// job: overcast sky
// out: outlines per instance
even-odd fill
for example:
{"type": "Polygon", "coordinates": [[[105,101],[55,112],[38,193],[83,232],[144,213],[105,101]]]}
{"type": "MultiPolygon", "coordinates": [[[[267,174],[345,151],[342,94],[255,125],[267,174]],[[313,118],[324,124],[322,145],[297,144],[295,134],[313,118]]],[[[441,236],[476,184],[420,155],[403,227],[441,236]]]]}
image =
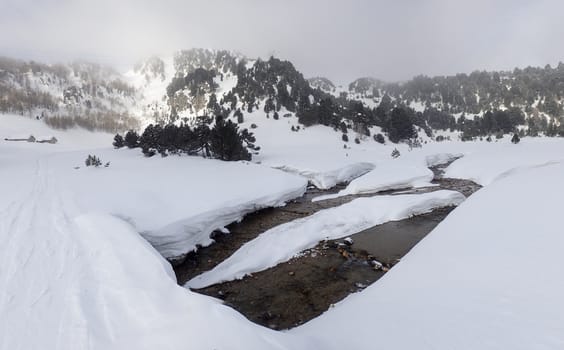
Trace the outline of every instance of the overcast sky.
{"type": "Polygon", "coordinates": [[[236,50],[250,57],[273,55],[290,60],[308,77],[320,75],[344,84],[360,76],[371,76],[390,81],[407,79],[417,74],[440,75],[486,69],[511,69],[516,66],[555,64],[564,59],[564,25],[562,21],[564,1],[558,0],[386,0],[203,0],[197,1],[181,0],[0,0],[0,55],[51,62],[80,58],[111,64],[121,69],[147,56],[154,54],[166,55],[183,48],[200,47],[236,50]]]}

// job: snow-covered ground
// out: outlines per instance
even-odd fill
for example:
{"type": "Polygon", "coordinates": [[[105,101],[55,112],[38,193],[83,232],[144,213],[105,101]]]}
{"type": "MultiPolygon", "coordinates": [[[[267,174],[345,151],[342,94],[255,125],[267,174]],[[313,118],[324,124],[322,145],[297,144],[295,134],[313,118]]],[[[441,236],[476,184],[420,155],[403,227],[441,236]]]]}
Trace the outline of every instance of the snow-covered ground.
{"type": "MultiPolygon", "coordinates": [[[[96,134],[80,130],[61,132],[48,129],[42,122],[17,116],[1,116],[0,147],[0,323],[0,349],[153,349],[158,348],[237,349],[249,347],[256,349],[293,349],[291,337],[256,326],[234,311],[215,300],[195,294],[177,285],[172,268],[153,247],[138,234],[139,230],[157,228],[180,221],[187,228],[207,221],[208,229],[226,224],[227,217],[236,219],[246,211],[265,205],[277,205],[286,197],[301,195],[306,185],[305,179],[268,168],[246,163],[224,163],[189,157],[144,159],[137,151],[111,149],[111,135],[96,134]],[[15,134],[54,135],[60,140],[57,145],[3,141],[15,134]],[[83,162],[87,154],[95,154],[112,164],[107,168],[84,168],[83,162]],[[221,330],[221,337],[212,337],[215,327],[221,330]]],[[[200,241],[206,235],[199,233],[200,241]]]]}
{"type": "MultiPolygon", "coordinates": [[[[432,143],[410,152],[405,145],[380,145],[375,142],[350,143],[347,149],[333,139],[340,134],[318,127],[277,135],[263,124],[256,130],[262,164],[224,163],[191,157],[145,158],[136,150],[111,150],[111,135],[75,130],[66,132],[50,130],[37,120],[0,115],[0,332],[0,349],[185,349],[340,349],[344,348],[447,349],[562,349],[564,345],[564,282],[559,278],[563,264],[559,199],[564,197],[563,139],[525,138],[516,146],[507,141],[466,143],[456,142],[432,143]],[[486,186],[458,208],[377,283],[346,299],[320,317],[289,332],[275,332],[253,324],[219,301],[195,294],[177,285],[169,265],[139,233],[153,239],[153,245],[201,218],[206,230],[225,225],[231,218],[264,205],[274,205],[304,190],[307,179],[270,168],[276,166],[315,172],[330,183],[340,181],[329,173],[365,162],[381,170],[387,162],[400,162],[421,168],[451,159],[451,155],[465,155],[447,168],[446,175],[476,180],[486,186]],[[56,145],[3,141],[5,137],[29,135],[55,136],[59,141],[56,145]],[[109,168],[85,168],[83,162],[88,154],[97,154],[104,162],[111,161],[109,168]],[[391,161],[390,153],[397,146],[402,157],[391,161]]],[[[371,202],[375,207],[360,205],[357,215],[380,206],[371,202]]],[[[199,243],[179,238],[185,248],[199,243]]],[[[163,253],[177,251],[164,243],[161,248],[163,253]]],[[[408,209],[408,203],[399,203],[396,212],[408,209]]]]}
{"type": "MultiPolygon", "coordinates": [[[[291,331],[290,334],[318,338],[318,348],[331,349],[393,348],[398,349],[564,349],[564,281],[562,277],[564,236],[561,227],[561,200],[564,196],[564,188],[561,184],[564,173],[563,162],[537,167],[523,168],[493,182],[472,196],[455,210],[378,282],[361,292],[350,296],[318,318],[291,331]]],[[[468,172],[474,174],[476,170],[468,167],[468,172]]],[[[547,148],[556,146],[548,141],[547,148]]]]}
{"type": "Polygon", "coordinates": [[[564,160],[564,147],[562,138],[545,138],[537,139],[525,138],[520,143],[515,145],[507,142],[501,143],[494,143],[491,148],[486,144],[477,144],[482,147],[474,147],[467,152],[465,156],[457,161],[447,168],[445,175],[447,177],[470,179],[482,185],[487,185],[499,178],[508,175],[512,172],[524,168],[543,165],[555,162],[560,162],[564,160]]]}
{"type": "Polygon", "coordinates": [[[185,286],[192,288],[202,288],[217,283],[241,278],[248,274],[264,270],[290,259],[305,249],[312,248],[320,241],[345,237],[385,222],[399,220],[412,216],[429,212],[436,208],[457,205],[464,201],[464,196],[458,192],[450,191],[438,191],[425,194],[415,195],[382,196],[367,198],[359,198],[338,207],[322,210],[310,216],[292,221],[275,227],[263,233],[255,239],[247,243],[230,257],[211,270],[190,280],[185,286]]]}
{"type": "MultiPolygon", "coordinates": [[[[305,191],[307,182],[304,178],[247,162],[224,162],[196,157],[155,157],[147,159],[137,150],[114,150],[111,146],[111,135],[103,135],[96,137],[91,133],[78,130],[67,133],[54,132],[60,139],[57,145],[10,142],[4,142],[2,146],[6,154],[14,157],[13,162],[27,167],[24,171],[33,171],[39,161],[54,180],[60,183],[60,191],[64,191],[80,212],[104,212],[119,217],[128,222],[145,237],[166,257],[175,257],[192,250],[198,245],[209,245],[212,241],[209,237],[211,232],[240,219],[246,214],[262,208],[282,205],[289,200],[301,196],[305,191]],[[71,151],[73,138],[92,138],[92,150],[71,151]],[[111,162],[109,167],[91,168],[84,167],[84,161],[89,153],[97,155],[104,163],[111,162]],[[29,152],[29,159],[21,159],[23,152],[29,152]],[[72,136],[68,141],[66,135],[72,136]]],[[[49,133],[41,122],[19,117],[5,120],[12,125],[21,125],[31,133],[49,133]]],[[[5,138],[13,134],[14,130],[2,129],[0,137],[5,138]]]]}
{"type": "Polygon", "coordinates": [[[292,199],[302,196],[308,182],[303,178],[266,167],[244,162],[224,162],[196,157],[179,157],[175,156],[146,158],[137,150],[115,150],[109,149],[96,152],[104,162],[111,161],[109,168],[86,168],[74,169],[73,165],[80,165],[85,156],[83,152],[67,154],[49,159],[58,178],[65,178],[65,189],[74,200],[77,206],[87,211],[108,212],[129,222],[166,257],[179,256],[192,250],[198,245],[208,246],[212,241],[209,237],[210,233],[242,218],[245,214],[267,207],[279,206],[292,199]]]}
{"type": "Polygon", "coordinates": [[[246,118],[246,123],[256,122],[260,127],[252,130],[261,146],[261,151],[256,160],[264,164],[306,177],[314,185],[319,188],[325,189],[333,187],[339,183],[347,182],[374,169],[374,160],[388,152],[387,147],[373,148],[364,148],[351,142],[353,149],[345,149],[340,141],[340,134],[325,126],[314,126],[294,132],[280,132],[285,128],[289,129],[297,123],[295,118],[266,119],[263,114],[256,113],[246,118]]]}

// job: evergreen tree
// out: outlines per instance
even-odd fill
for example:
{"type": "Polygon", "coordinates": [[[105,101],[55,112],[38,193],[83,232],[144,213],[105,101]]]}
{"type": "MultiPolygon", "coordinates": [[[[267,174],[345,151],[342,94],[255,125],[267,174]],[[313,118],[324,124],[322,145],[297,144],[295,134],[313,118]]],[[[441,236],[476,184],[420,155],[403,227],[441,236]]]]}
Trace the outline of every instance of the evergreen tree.
{"type": "Polygon", "coordinates": [[[139,146],[139,136],[136,131],[130,130],[126,133],[125,137],[124,142],[125,140],[125,145],[129,148],[135,148],[139,146]]]}
{"type": "Polygon", "coordinates": [[[516,144],[520,142],[520,138],[518,134],[519,133],[514,133],[513,138],[512,136],[511,142],[514,144],[516,144]]]}
{"type": "Polygon", "coordinates": [[[139,146],[141,147],[144,154],[148,154],[149,152],[153,152],[157,151],[160,137],[161,127],[157,125],[150,124],[146,128],[142,134],[139,139],[139,146]]]}
{"type": "Polygon", "coordinates": [[[119,134],[116,134],[114,138],[113,146],[117,149],[121,148],[125,146],[125,141],[123,137],[119,134]]]}
{"type": "Polygon", "coordinates": [[[205,157],[211,157],[210,146],[209,142],[210,138],[210,130],[209,126],[212,120],[208,117],[199,117],[197,126],[194,130],[194,139],[195,149],[197,153],[202,152],[205,157]]]}
{"type": "Polygon", "coordinates": [[[221,110],[221,109],[217,101],[217,97],[215,93],[212,93],[209,98],[208,102],[206,106],[208,113],[213,114],[220,114],[221,110]]]}
{"type": "Polygon", "coordinates": [[[417,133],[414,127],[411,119],[409,114],[407,110],[401,107],[397,107],[392,110],[391,114],[390,119],[387,124],[388,136],[391,142],[396,143],[400,141],[405,140],[416,137],[417,133]]]}
{"type": "Polygon", "coordinates": [[[244,117],[242,112],[239,108],[234,112],[234,116],[237,117],[237,122],[240,124],[244,122],[244,117]]]}
{"type": "Polygon", "coordinates": [[[226,123],[220,115],[216,119],[215,125],[210,132],[210,150],[214,157],[226,161],[251,160],[251,155],[243,145],[243,141],[240,134],[239,134],[237,125],[229,120],[226,123]]]}

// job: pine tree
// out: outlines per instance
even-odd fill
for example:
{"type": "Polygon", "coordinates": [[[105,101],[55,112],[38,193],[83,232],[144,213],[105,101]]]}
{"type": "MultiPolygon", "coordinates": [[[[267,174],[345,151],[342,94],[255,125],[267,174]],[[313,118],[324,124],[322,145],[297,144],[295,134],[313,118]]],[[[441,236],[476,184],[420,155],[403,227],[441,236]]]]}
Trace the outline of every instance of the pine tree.
{"type": "Polygon", "coordinates": [[[244,117],[242,112],[239,108],[234,112],[234,116],[237,117],[237,122],[240,124],[244,122],[244,117]]]}
{"type": "Polygon", "coordinates": [[[226,161],[251,160],[251,155],[244,146],[243,141],[239,132],[237,125],[229,120],[226,123],[220,115],[216,119],[215,126],[211,129],[209,137],[210,141],[210,150],[214,157],[226,161]]]}
{"type": "Polygon", "coordinates": [[[125,137],[124,142],[125,140],[125,145],[129,148],[135,148],[139,146],[139,136],[136,131],[130,130],[126,133],[125,137]]]}
{"type": "Polygon", "coordinates": [[[211,118],[207,117],[199,117],[198,120],[197,126],[194,130],[194,140],[196,153],[202,152],[204,157],[211,157],[212,155],[210,151],[210,134],[211,130],[210,130],[209,126],[211,122],[211,118]]]}
{"type": "Polygon", "coordinates": [[[513,138],[512,136],[511,142],[514,144],[516,144],[520,142],[520,138],[518,134],[519,133],[514,133],[513,138]]]}
{"type": "Polygon", "coordinates": [[[396,148],[395,147],[391,154],[391,157],[395,159],[396,158],[400,157],[401,154],[400,153],[398,149],[396,148]]]}
{"type": "Polygon", "coordinates": [[[411,118],[407,110],[401,107],[397,107],[392,110],[390,119],[387,125],[388,136],[391,142],[396,143],[400,141],[405,140],[416,137],[417,133],[415,129],[411,118]]]}
{"type": "Polygon", "coordinates": [[[155,151],[158,146],[158,141],[160,137],[158,125],[156,126],[152,124],[146,127],[139,139],[139,145],[142,149],[144,154],[146,154],[150,151],[155,151]]]}
{"type": "Polygon", "coordinates": [[[114,138],[113,146],[117,149],[121,148],[125,146],[125,141],[123,137],[121,135],[117,134],[116,134],[114,138]]]}

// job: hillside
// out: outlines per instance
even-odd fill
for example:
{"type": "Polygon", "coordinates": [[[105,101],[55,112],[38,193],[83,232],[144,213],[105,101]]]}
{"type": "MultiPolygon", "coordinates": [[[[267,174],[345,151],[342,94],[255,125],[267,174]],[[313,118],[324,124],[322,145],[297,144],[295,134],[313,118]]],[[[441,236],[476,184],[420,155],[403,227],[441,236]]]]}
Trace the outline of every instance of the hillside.
{"type": "Polygon", "coordinates": [[[349,98],[358,99],[369,105],[379,105],[387,95],[391,100],[408,106],[423,114],[430,127],[434,129],[454,128],[466,132],[470,137],[484,135],[490,132],[507,132],[518,125],[529,135],[535,136],[541,133],[553,136],[564,133],[561,126],[564,102],[564,64],[560,63],[557,67],[553,68],[549,65],[543,68],[528,67],[524,69],[517,68],[512,71],[489,72],[477,71],[470,74],[459,74],[452,76],[440,76],[436,77],[418,76],[408,81],[400,83],[386,83],[370,78],[361,78],[350,84],[347,91],[349,98]],[[504,127],[505,119],[513,119],[504,127]],[[500,115],[499,111],[508,112],[500,115]]]}
{"type": "Polygon", "coordinates": [[[120,74],[110,68],[87,62],[76,62],[66,65],[60,64],[50,65],[34,62],[26,62],[0,57],[0,113],[14,113],[31,116],[39,119],[44,117],[48,124],[56,128],[65,129],[76,125],[92,130],[96,129],[112,131],[127,128],[139,127],[138,120],[130,115],[130,110],[137,102],[138,96],[136,90],[126,82],[120,74]]]}
{"type": "Polygon", "coordinates": [[[248,58],[240,54],[223,50],[190,49],[176,52],[172,57],[152,57],[134,66],[129,72],[122,74],[96,64],[82,62],[65,65],[48,65],[4,58],[0,60],[0,111],[44,118],[49,125],[59,128],[67,128],[75,125],[114,132],[140,128],[151,123],[181,123],[196,124],[200,116],[221,115],[248,128],[262,125],[266,119],[287,120],[286,133],[317,124],[329,126],[336,131],[335,140],[347,142],[375,140],[378,133],[385,135],[377,140],[396,142],[419,138],[419,142],[459,136],[464,139],[517,132],[533,136],[541,134],[552,136],[564,134],[562,123],[564,87],[564,64],[555,67],[516,69],[511,72],[477,72],[444,77],[419,76],[403,83],[388,83],[372,78],[360,78],[344,87],[338,86],[325,77],[307,79],[289,62],[272,57],[267,60],[248,58]]]}

